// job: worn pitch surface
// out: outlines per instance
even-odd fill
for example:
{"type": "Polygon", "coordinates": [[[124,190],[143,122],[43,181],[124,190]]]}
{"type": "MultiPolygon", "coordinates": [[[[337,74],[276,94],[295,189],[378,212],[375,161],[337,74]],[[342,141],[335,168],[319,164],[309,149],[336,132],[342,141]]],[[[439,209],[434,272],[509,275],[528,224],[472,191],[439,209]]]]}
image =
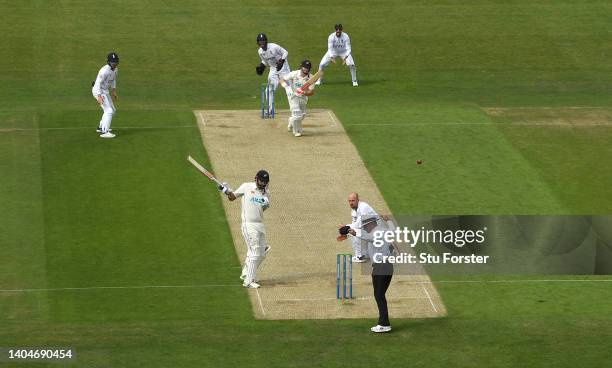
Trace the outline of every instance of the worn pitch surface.
{"type": "MultiPolygon", "coordinates": [[[[258,170],[264,168],[270,172],[271,207],[265,214],[268,244],[273,248],[257,272],[262,288],[249,291],[255,317],[262,319],[304,319],[377,318],[377,310],[373,295],[369,264],[353,264],[353,300],[336,301],[336,253],[351,253],[350,242],[336,242],[337,224],[350,223],[350,211],[347,201],[348,192],[355,191],[381,214],[389,214],[389,208],[337,117],[330,110],[310,110],[304,122],[304,135],[296,139],[286,128],[288,112],[280,112],[275,119],[261,119],[258,111],[195,110],[203,141],[216,176],[236,189],[242,182],[251,181],[258,170]]],[[[418,318],[444,316],[446,311],[438,293],[426,274],[413,276],[395,275],[387,294],[391,318],[418,318]]],[[[240,201],[232,202],[222,199],[239,259],[243,261],[246,254],[246,247],[240,229],[240,201]]],[[[240,268],[236,267],[228,272],[234,272],[239,283],[240,268]]]]}

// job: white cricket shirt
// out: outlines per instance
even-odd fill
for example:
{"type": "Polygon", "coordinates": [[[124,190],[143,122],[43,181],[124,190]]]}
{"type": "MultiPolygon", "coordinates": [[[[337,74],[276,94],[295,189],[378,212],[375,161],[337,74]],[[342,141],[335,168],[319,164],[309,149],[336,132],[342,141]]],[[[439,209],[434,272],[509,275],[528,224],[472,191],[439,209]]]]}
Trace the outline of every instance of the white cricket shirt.
{"type": "MultiPolygon", "coordinates": [[[[282,77],[284,81],[292,87],[293,91],[299,88],[304,86],[307,81],[313,76],[309,73],[305,76],[303,76],[301,70],[296,70],[286,74],[282,77]]],[[[308,96],[303,95],[294,97],[298,97],[308,99],[308,96]]],[[[312,84],[308,89],[311,91],[315,88],[312,84]]]]}
{"type": "Polygon", "coordinates": [[[95,96],[98,96],[105,93],[109,93],[110,89],[116,89],[116,80],[118,72],[118,66],[113,71],[108,64],[100,69],[96,78],[92,91],[95,96]]]}
{"type": "Polygon", "coordinates": [[[263,191],[258,188],[255,182],[249,182],[247,183],[243,183],[238,189],[233,192],[237,198],[241,197],[241,204],[242,208],[241,217],[243,223],[263,223],[263,213],[269,206],[269,192],[267,188],[263,191]]]}
{"type": "Polygon", "coordinates": [[[266,65],[271,68],[276,68],[277,62],[282,59],[284,59],[287,66],[288,64],[287,58],[289,53],[285,49],[278,45],[274,43],[268,43],[265,51],[261,48],[259,48],[258,53],[262,63],[266,65]]]}
{"type": "Polygon", "coordinates": [[[358,237],[361,235],[362,222],[362,218],[368,216],[366,217],[375,216],[380,216],[376,212],[370,205],[363,201],[359,201],[357,209],[351,209],[352,224],[348,224],[351,228],[355,230],[358,237]]]}
{"type": "Polygon", "coordinates": [[[332,57],[345,56],[351,54],[351,47],[349,35],[343,32],[340,37],[337,37],[335,32],[330,34],[328,38],[328,51],[332,57]]]}

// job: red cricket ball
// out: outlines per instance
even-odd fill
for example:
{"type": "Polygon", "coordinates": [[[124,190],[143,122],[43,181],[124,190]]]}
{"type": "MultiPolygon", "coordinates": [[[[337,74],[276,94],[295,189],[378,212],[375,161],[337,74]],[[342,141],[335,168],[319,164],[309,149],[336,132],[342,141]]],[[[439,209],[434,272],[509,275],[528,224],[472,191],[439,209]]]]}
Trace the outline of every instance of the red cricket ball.
{"type": "Polygon", "coordinates": [[[421,165],[423,161],[422,160],[418,160],[415,162],[419,165],[421,165]]]}

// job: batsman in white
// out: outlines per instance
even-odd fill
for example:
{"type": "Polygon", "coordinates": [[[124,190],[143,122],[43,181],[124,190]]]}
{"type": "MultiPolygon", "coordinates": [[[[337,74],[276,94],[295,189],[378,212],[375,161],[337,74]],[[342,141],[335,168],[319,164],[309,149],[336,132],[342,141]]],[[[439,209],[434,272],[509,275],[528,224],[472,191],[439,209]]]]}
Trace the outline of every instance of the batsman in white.
{"type": "Polygon", "coordinates": [[[92,84],[92,93],[103,111],[102,118],[96,131],[101,133],[100,137],[105,138],[114,138],[115,136],[110,128],[113,116],[116,111],[113,100],[118,98],[116,90],[116,81],[118,72],[119,56],[114,52],[110,52],[107,57],[107,65],[104,65],[99,71],[95,81],[92,84]]]}
{"type": "Polygon", "coordinates": [[[247,253],[242,272],[240,277],[243,281],[243,286],[247,288],[259,288],[260,286],[256,281],[256,277],[257,269],[264,259],[270,248],[267,244],[265,227],[263,221],[263,212],[270,207],[268,184],[269,184],[269,173],[264,170],[259,170],[256,175],[253,182],[247,182],[242,184],[239,188],[234,191],[230,190],[225,182],[219,189],[225,193],[230,201],[241,198],[241,217],[242,223],[241,228],[243,236],[247,245],[247,253]]]}
{"type": "MultiPolygon", "coordinates": [[[[335,32],[330,34],[328,38],[328,50],[322,59],[319,66],[319,70],[323,70],[328,66],[330,62],[336,63],[336,58],[340,58],[342,60],[342,64],[348,66],[350,71],[353,86],[358,86],[358,83],[356,75],[356,67],[352,55],[351,43],[348,34],[343,32],[343,28],[342,24],[335,24],[335,32]]],[[[323,79],[319,79],[316,83],[316,85],[320,85],[323,79]]]]}
{"type": "Polygon", "coordinates": [[[260,33],[257,37],[257,43],[259,47],[258,52],[261,62],[256,68],[257,75],[262,75],[267,65],[269,68],[268,79],[268,83],[272,88],[267,89],[268,94],[269,108],[271,111],[274,100],[274,94],[279,82],[280,77],[290,72],[290,69],[288,61],[288,51],[277,44],[268,42],[268,38],[264,33],[260,33]]]}
{"type": "Polygon", "coordinates": [[[281,86],[285,88],[288,97],[291,114],[288,121],[288,131],[292,131],[295,137],[300,137],[303,131],[302,126],[302,121],[304,120],[306,112],[306,106],[308,101],[308,97],[313,95],[314,85],[310,85],[302,95],[295,92],[300,88],[304,86],[308,80],[312,77],[310,73],[312,66],[311,62],[309,60],[305,60],[300,64],[300,69],[289,73],[283,76],[280,81],[281,86]]]}
{"type": "Polygon", "coordinates": [[[348,197],[348,202],[351,209],[351,213],[352,223],[345,225],[350,227],[353,230],[355,230],[356,236],[352,237],[353,257],[353,263],[361,263],[366,262],[367,256],[362,254],[362,242],[360,238],[362,234],[363,218],[368,217],[379,217],[378,213],[367,203],[359,200],[359,195],[355,192],[351,192],[348,197]]]}

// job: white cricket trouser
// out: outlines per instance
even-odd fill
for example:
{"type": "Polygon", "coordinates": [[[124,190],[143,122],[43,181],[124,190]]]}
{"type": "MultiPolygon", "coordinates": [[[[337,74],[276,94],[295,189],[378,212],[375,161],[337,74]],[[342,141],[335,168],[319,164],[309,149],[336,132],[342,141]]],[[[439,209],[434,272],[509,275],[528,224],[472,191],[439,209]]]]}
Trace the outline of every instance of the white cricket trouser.
{"type": "Polygon", "coordinates": [[[359,257],[360,257],[363,255],[362,248],[362,240],[356,237],[351,237],[352,242],[353,252],[354,256],[359,257]]]}
{"type": "Polygon", "coordinates": [[[281,77],[282,77],[290,72],[289,63],[288,65],[288,60],[285,60],[283,67],[280,71],[277,71],[275,66],[270,67],[268,77],[268,84],[273,88],[268,88],[268,95],[269,109],[271,110],[274,100],[275,92],[278,86],[281,77]]]}
{"type": "Polygon", "coordinates": [[[289,100],[289,105],[291,114],[288,120],[289,126],[293,127],[293,133],[302,133],[302,122],[305,118],[307,101],[308,101],[306,96],[297,96],[293,95],[289,100]]]}
{"type": "MultiPolygon", "coordinates": [[[[348,55],[346,60],[346,64],[349,68],[350,73],[352,81],[355,82],[357,81],[356,72],[356,67],[352,55],[348,55]]],[[[325,69],[331,62],[334,57],[332,55],[328,50],[321,60],[319,65],[319,69],[325,69]]],[[[345,55],[347,54],[341,55],[336,56],[336,62],[342,63],[342,59],[347,56],[345,55]]],[[[322,77],[320,80],[322,81],[322,77]]]]}
{"type": "Polygon", "coordinates": [[[263,223],[242,223],[241,228],[247,247],[247,253],[243,268],[243,272],[246,276],[244,281],[244,285],[247,285],[256,280],[257,269],[263,261],[265,257],[265,249],[267,245],[265,227],[263,223]]]}
{"type": "MultiPolygon", "coordinates": [[[[103,92],[102,95],[104,97],[104,101],[102,105],[99,106],[103,109],[103,114],[99,125],[100,130],[101,128],[102,133],[107,133],[110,127],[114,113],[115,115],[116,109],[109,92],[103,92]]],[[[94,93],[94,97],[97,101],[97,97],[94,93]]]]}

